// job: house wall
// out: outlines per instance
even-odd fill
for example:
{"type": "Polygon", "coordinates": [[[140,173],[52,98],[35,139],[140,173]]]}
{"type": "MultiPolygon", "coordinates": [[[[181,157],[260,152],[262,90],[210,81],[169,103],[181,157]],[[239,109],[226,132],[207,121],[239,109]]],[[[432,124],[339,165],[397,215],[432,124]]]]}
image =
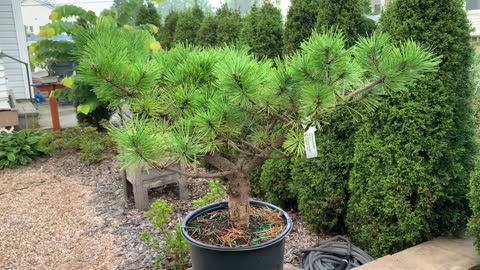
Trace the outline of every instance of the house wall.
{"type": "Polygon", "coordinates": [[[476,38],[480,37],[480,10],[469,10],[468,12],[467,10],[468,17],[472,25],[473,30],[471,34],[472,38],[476,38]]]}
{"type": "MultiPolygon", "coordinates": [[[[23,25],[20,3],[20,0],[0,0],[0,50],[4,53],[28,63],[29,60],[27,48],[26,37],[23,25]]],[[[25,99],[29,98],[27,73],[24,65],[6,57],[3,57],[5,77],[8,79],[7,84],[7,89],[12,89],[17,99],[25,99]]],[[[6,90],[0,90],[3,92],[6,90]]]]}
{"type": "Polygon", "coordinates": [[[21,8],[23,17],[23,22],[28,33],[38,34],[40,30],[40,27],[50,22],[49,17],[53,8],[49,3],[45,4],[45,2],[40,0],[23,0],[21,4],[21,8]]]}

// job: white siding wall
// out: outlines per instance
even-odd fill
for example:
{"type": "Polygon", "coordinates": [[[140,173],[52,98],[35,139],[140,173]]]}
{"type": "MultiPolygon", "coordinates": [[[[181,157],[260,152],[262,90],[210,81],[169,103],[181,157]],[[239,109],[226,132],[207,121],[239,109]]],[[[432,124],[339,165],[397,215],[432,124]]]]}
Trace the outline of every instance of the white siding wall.
{"type": "MultiPolygon", "coordinates": [[[[23,26],[21,10],[20,4],[20,0],[0,0],[0,50],[9,55],[28,63],[29,62],[25,32],[23,26]]],[[[8,58],[4,57],[2,60],[4,61],[5,75],[8,80],[7,85],[8,89],[12,89],[17,99],[29,99],[27,74],[24,65],[8,58]]]]}

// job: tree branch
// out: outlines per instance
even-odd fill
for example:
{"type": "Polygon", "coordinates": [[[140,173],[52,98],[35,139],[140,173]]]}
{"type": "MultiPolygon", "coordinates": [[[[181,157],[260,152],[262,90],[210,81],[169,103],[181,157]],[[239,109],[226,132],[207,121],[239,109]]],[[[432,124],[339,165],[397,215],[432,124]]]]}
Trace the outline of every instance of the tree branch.
{"type": "Polygon", "coordinates": [[[251,173],[254,169],[263,164],[266,160],[270,158],[271,154],[276,150],[274,149],[281,147],[285,141],[287,137],[280,137],[269,147],[263,151],[262,156],[258,157],[255,158],[248,163],[242,170],[246,173],[251,173]]]}
{"type": "Polygon", "coordinates": [[[97,65],[93,64],[92,63],[91,67],[94,72],[101,78],[105,81],[109,83],[111,85],[125,93],[128,96],[133,96],[134,94],[132,91],[125,87],[121,85],[114,81],[111,77],[111,75],[107,77],[98,69],[97,65]]]}
{"type": "Polygon", "coordinates": [[[385,78],[381,78],[368,84],[361,88],[354,91],[347,95],[347,99],[350,100],[351,100],[356,97],[363,94],[372,88],[385,82],[385,78]]]}
{"type": "Polygon", "coordinates": [[[212,165],[218,169],[222,171],[232,171],[236,169],[236,167],[234,163],[233,163],[229,160],[221,156],[217,155],[206,155],[204,158],[206,162],[207,162],[212,165]]]}
{"type": "Polygon", "coordinates": [[[203,173],[195,172],[197,173],[192,173],[185,171],[176,169],[169,166],[163,166],[159,164],[147,161],[147,164],[156,169],[160,171],[164,171],[165,170],[180,174],[188,177],[197,178],[215,178],[227,176],[233,174],[233,171],[226,171],[215,173],[203,173]]]}

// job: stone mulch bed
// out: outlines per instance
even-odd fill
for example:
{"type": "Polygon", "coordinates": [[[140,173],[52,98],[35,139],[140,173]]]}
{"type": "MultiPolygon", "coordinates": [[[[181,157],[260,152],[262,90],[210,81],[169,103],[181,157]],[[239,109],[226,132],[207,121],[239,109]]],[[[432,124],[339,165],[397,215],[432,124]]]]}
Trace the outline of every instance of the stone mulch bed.
{"type": "MultiPolygon", "coordinates": [[[[59,157],[43,158],[28,166],[10,170],[0,171],[0,255],[0,269],[122,269],[129,270],[152,269],[153,258],[158,254],[150,252],[140,236],[141,231],[148,231],[155,234],[150,224],[141,211],[135,209],[132,201],[124,202],[123,190],[118,163],[111,157],[97,164],[87,165],[74,156],[59,157]]],[[[304,224],[299,218],[297,213],[290,212],[295,223],[293,231],[286,242],[285,262],[299,266],[300,249],[311,247],[323,238],[310,233],[304,224]]],[[[175,204],[175,211],[170,223],[172,227],[194,208],[189,200],[179,200],[175,186],[153,190],[149,197],[153,200],[161,197],[175,204]]],[[[189,179],[188,184],[193,199],[200,197],[208,190],[208,179],[189,179]]]]}

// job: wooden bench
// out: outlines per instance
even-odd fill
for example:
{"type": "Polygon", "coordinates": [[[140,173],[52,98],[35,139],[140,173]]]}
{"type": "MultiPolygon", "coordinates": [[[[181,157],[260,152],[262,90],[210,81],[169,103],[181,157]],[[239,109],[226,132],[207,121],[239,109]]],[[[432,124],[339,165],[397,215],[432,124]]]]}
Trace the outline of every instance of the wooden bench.
{"type": "MultiPolygon", "coordinates": [[[[132,168],[133,167],[128,168],[122,172],[125,199],[127,200],[132,196],[134,197],[135,207],[140,210],[148,210],[150,206],[148,196],[148,190],[170,184],[178,184],[179,190],[179,197],[182,199],[188,199],[189,195],[186,178],[180,174],[168,171],[163,171],[161,172],[155,169],[149,167],[145,164],[136,169],[132,168]]],[[[180,165],[172,165],[179,170],[180,165]]]]}

